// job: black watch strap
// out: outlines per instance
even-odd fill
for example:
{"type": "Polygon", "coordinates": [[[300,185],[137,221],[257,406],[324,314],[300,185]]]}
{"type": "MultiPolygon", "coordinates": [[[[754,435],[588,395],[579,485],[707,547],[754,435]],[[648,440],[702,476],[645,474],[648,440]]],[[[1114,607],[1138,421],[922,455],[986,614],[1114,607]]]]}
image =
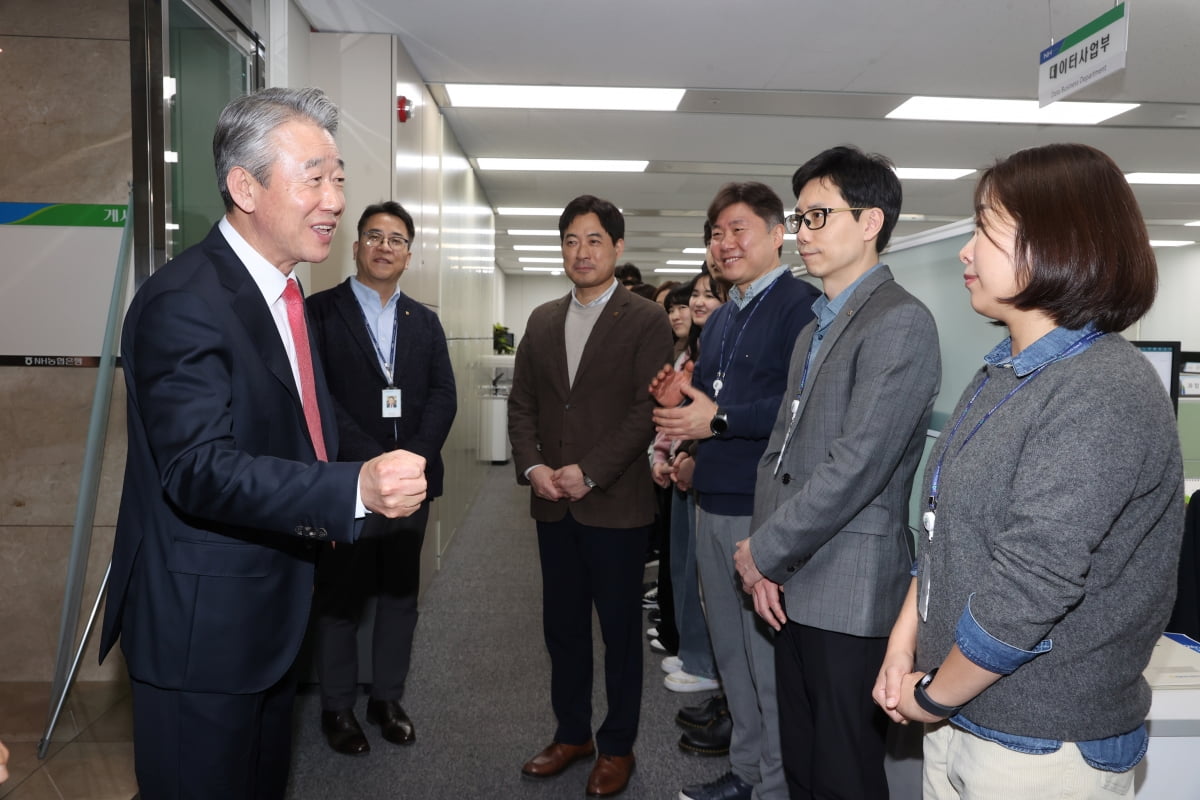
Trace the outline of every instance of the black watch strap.
{"type": "Polygon", "coordinates": [[[925,711],[935,716],[943,718],[953,717],[961,711],[962,706],[945,706],[930,698],[926,691],[938,670],[934,668],[925,674],[914,686],[914,698],[917,704],[925,711]]]}

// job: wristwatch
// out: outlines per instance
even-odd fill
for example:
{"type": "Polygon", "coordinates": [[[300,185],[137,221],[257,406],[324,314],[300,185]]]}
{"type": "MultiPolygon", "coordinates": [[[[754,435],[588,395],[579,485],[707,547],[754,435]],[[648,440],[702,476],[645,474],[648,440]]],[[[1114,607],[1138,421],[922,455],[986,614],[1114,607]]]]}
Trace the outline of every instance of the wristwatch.
{"type": "Polygon", "coordinates": [[[718,437],[725,433],[728,429],[728,425],[727,412],[720,408],[718,408],[716,413],[710,423],[710,431],[714,437],[718,437]]]}
{"type": "Polygon", "coordinates": [[[588,489],[593,489],[597,488],[597,483],[585,474],[583,476],[583,482],[588,489]]]}
{"type": "Polygon", "coordinates": [[[922,677],[914,686],[914,699],[921,708],[931,714],[941,718],[951,718],[960,712],[963,706],[946,706],[939,703],[929,697],[926,691],[927,687],[933,680],[939,668],[933,668],[922,677]]]}

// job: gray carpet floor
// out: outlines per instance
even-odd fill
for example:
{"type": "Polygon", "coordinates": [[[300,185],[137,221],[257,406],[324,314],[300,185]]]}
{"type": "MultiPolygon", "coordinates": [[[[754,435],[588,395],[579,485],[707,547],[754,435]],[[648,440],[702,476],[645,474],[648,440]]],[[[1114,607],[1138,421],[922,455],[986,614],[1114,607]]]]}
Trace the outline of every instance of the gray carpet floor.
{"type": "MultiPolygon", "coordinates": [[[[373,751],[362,757],[341,756],[329,750],[319,730],[319,699],[313,691],[301,692],[296,708],[290,800],[415,800],[495,798],[584,798],[589,767],[580,762],[556,778],[536,782],[521,778],[520,765],[551,740],[555,725],[549,702],[549,662],[542,639],[540,613],[541,591],[534,525],[528,514],[528,489],[515,486],[511,466],[494,466],[443,559],[443,565],[424,596],[412,667],[403,703],[417,730],[417,742],[405,748],[384,742],[375,727],[365,726],[373,751]]],[[[641,725],[635,751],[638,766],[623,799],[674,799],[682,785],[711,780],[728,770],[727,759],[690,756],[679,750],[674,715],[680,706],[702,702],[709,694],[678,695],[663,688],[660,659],[646,648],[641,725]]],[[[596,646],[594,717],[597,725],[605,710],[599,627],[593,624],[596,646]]],[[[360,720],[365,720],[365,699],[361,697],[356,710],[360,720]]]]}
{"type": "MultiPolygon", "coordinates": [[[[304,691],[297,699],[291,785],[290,800],[492,798],[584,798],[589,767],[580,762],[555,779],[534,782],[520,777],[521,764],[551,740],[555,725],[549,702],[549,664],[541,634],[541,590],[534,524],[528,514],[528,488],[516,487],[511,466],[490,467],[483,487],[444,556],[442,569],[433,579],[423,599],[411,671],[403,703],[418,732],[414,745],[400,748],[383,741],[375,727],[365,726],[373,751],[362,757],[344,757],[329,750],[319,730],[319,697],[304,691]]],[[[711,694],[678,695],[663,688],[660,659],[646,648],[641,726],[635,750],[637,768],[624,798],[674,798],[682,785],[715,778],[728,769],[727,759],[688,756],[676,747],[680,732],[672,720],[679,706],[701,702],[711,694]]],[[[605,710],[598,622],[593,626],[596,643],[594,718],[598,724],[605,710]]],[[[365,697],[355,708],[361,722],[365,717],[365,697]]]]}

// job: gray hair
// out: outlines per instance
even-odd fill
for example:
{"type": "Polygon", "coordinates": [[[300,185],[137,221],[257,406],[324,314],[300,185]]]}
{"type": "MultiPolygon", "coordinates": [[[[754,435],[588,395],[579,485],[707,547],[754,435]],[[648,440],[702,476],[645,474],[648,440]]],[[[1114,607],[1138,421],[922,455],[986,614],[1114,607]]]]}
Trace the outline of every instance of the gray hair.
{"type": "Polygon", "coordinates": [[[269,136],[274,129],[292,120],[307,120],[325,129],[332,136],[336,134],[339,116],[337,107],[320,88],[289,89],[285,88],[267,88],[235,99],[226,106],[219,117],[213,139],[213,151],[219,190],[227,212],[235,207],[226,183],[227,176],[232,168],[239,166],[251,173],[260,184],[267,185],[276,153],[269,136]]]}

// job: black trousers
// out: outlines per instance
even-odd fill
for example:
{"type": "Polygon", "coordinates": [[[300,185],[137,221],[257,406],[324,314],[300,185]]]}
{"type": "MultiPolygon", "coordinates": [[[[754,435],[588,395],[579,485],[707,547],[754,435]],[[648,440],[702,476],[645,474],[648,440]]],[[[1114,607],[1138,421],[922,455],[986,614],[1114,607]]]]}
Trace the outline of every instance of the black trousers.
{"type": "Polygon", "coordinates": [[[642,685],[641,589],[648,528],[618,529],[581,525],[569,514],[556,523],[537,522],[543,589],[543,629],[551,664],[551,702],[558,724],[554,740],[569,744],[582,744],[591,739],[593,661],[592,610],[594,604],[605,646],[604,663],[608,713],[594,736],[600,753],[621,756],[631,753],[639,722],[642,685]]]}
{"type": "Polygon", "coordinates": [[[283,800],[286,791],[291,747],[291,715],[295,691],[294,670],[266,691],[249,694],[214,694],[162,689],[135,679],[131,681],[134,725],[135,768],[140,800],[283,800]]]}
{"type": "Polygon", "coordinates": [[[323,710],[338,711],[354,707],[358,677],[357,631],[366,599],[375,597],[376,605],[371,654],[372,666],[371,698],[382,700],[402,700],[411,661],[414,634],[418,618],[418,598],[420,587],[420,556],[430,511],[428,500],[415,514],[400,520],[369,514],[363,525],[366,537],[351,545],[323,548],[317,565],[314,610],[317,625],[316,660],[323,710]]]}
{"type": "Polygon", "coordinates": [[[776,676],[782,758],[791,800],[887,800],[889,795],[884,763],[887,718],[872,700],[871,693],[886,650],[887,637],[858,637],[788,622],[775,641],[776,676]]]}

